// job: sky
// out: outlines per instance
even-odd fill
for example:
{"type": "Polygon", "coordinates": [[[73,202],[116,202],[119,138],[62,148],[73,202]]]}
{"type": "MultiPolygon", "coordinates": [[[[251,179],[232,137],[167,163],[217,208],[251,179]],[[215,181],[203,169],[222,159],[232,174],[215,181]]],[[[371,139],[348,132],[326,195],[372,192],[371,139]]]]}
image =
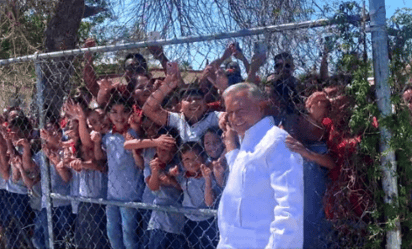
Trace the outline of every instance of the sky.
{"type": "MultiPolygon", "coordinates": [[[[130,16],[126,10],[130,9],[133,4],[135,0],[124,0],[119,4],[115,4],[114,11],[119,18],[115,21],[119,24],[123,24],[127,23],[129,24],[132,22],[129,22],[130,16]]],[[[385,0],[386,12],[386,18],[388,19],[394,14],[396,10],[404,7],[408,7],[412,8],[412,0],[385,0]]],[[[197,55],[188,56],[188,60],[195,69],[202,66],[204,62],[200,57],[204,58],[204,54],[207,54],[207,50],[206,52],[200,55],[196,56],[197,55]]],[[[319,3],[322,7],[322,2],[325,2],[325,0],[314,0],[314,1],[319,3]]],[[[195,52],[200,52],[195,50],[199,50],[199,48],[195,46],[191,49],[195,52]]],[[[365,0],[367,6],[370,0],[365,0]]],[[[214,54],[218,54],[219,52],[215,50],[214,54]]],[[[113,52],[112,60],[115,57],[113,52]]],[[[171,53],[168,55],[173,57],[171,53]]],[[[339,0],[342,1],[348,1],[346,0],[339,0]]],[[[176,59],[175,57],[170,59],[176,59]]],[[[167,47],[164,48],[167,49],[167,47]]],[[[136,0],[139,1],[141,0],[136,0]]]]}
{"type": "Polygon", "coordinates": [[[396,10],[402,8],[406,7],[408,8],[412,8],[412,1],[410,0],[385,0],[386,12],[386,17],[389,18],[393,15],[396,10]]]}

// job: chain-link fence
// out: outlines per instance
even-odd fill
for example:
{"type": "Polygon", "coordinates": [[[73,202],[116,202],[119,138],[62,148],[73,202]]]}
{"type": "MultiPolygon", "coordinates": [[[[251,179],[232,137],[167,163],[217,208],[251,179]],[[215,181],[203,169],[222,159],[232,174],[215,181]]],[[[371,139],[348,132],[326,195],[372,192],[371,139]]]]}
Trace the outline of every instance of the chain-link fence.
{"type": "Polygon", "coordinates": [[[1,71],[4,107],[0,140],[2,176],[0,200],[5,208],[1,212],[1,239],[6,248],[216,248],[219,238],[216,216],[220,197],[224,189],[229,172],[225,157],[225,147],[218,120],[225,108],[221,95],[228,86],[245,81],[257,84],[265,95],[264,107],[266,116],[272,116],[275,124],[287,130],[292,137],[288,145],[290,149],[301,154],[305,160],[305,243],[308,248],[336,247],[347,242],[336,239],[352,229],[360,231],[356,245],[364,243],[362,233],[366,231],[365,211],[373,205],[371,195],[350,159],[362,138],[349,133],[349,119],[354,102],[346,95],[345,88],[352,80],[352,75],[369,51],[360,45],[368,38],[362,32],[356,48],[336,47],[339,38],[335,20],[324,20],[272,26],[213,35],[160,41],[157,32],[149,34],[149,41],[97,47],[94,40],[87,40],[82,49],[35,55],[4,61],[1,71]]]}

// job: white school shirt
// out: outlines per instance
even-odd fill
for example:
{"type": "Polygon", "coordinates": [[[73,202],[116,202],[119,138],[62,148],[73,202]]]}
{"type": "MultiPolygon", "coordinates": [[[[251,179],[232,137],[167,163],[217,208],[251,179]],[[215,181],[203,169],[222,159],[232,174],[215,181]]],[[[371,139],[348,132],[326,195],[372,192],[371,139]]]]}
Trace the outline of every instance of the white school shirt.
{"type": "MultiPolygon", "coordinates": [[[[49,166],[50,179],[51,187],[50,191],[61,195],[66,196],[70,195],[70,183],[67,183],[62,179],[54,165],[50,163],[49,166]]],[[[45,167],[47,167],[46,162],[43,160],[44,152],[41,150],[33,156],[33,160],[36,164],[41,170],[41,174],[45,172],[45,167]]],[[[46,195],[41,193],[46,193],[45,189],[41,189],[41,181],[35,185],[34,189],[37,188],[37,194],[40,194],[41,198],[41,209],[46,208],[47,200],[46,195]]],[[[71,202],[67,200],[52,199],[53,207],[67,206],[71,204],[71,202]]]]}
{"type": "Polygon", "coordinates": [[[185,117],[183,113],[177,113],[169,112],[168,119],[168,126],[172,127],[177,129],[182,140],[182,143],[189,142],[199,142],[202,136],[208,128],[213,127],[218,127],[219,117],[223,112],[211,111],[213,112],[206,113],[202,119],[192,125],[187,122],[185,117]]]}
{"type": "MultiPolygon", "coordinates": [[[[107,196],[108,200],[127,201],[136,201],[140,202],[142,200],[142,196],[144,189],[143,171],[136,166],[132,153],[132,151],[124,149],[125,137],[121,134],[110,131],[102,138],[102,147],[106,150],[108,166],[108,183],[107,196]]],[[[128,132],[133,138],[138,138],[136,133],[133,129],[129,129],[128,132]]]]}
{"type": "Polygon", "coordinates": [[[146,182],[147,177],[151,175],[150,162],[153,158],[156,153],[156,148],[145,148],[143,150],[144,168],[143,172],[145,185],[142,197],[142,202],[148,204],[153,204],[153,202],[155,198],[155,196],[148,186],[146,182]]]}
{"type": "Polygon", "coordinates": [[[247,130],[239,148],[229,152],[226,156],[230,171],[227,183],[222,195],[218,211],[218,222],[220,234],[219,248],[303,248],[303,204],[304,200],[303,161],[299,154],[291,152],[286,146],[284,141],[288,134],[274,125],[273,117],[266,117],[247,130]]]}
{"type": "MultiPolygon", "coordinates": [[[[182,203],[183,207],[186,207],[198,209],[210,209],[205,203],[205,178],[203,177],[197,178],[184,176],[184,173],[178,176],[177,179],[183,191],[183,201],[182,203]]],[[[191,214],[184,214],[187,218],[193,221],[204,221],[214,216],[191,214]]],[[[212,180],[212,190],[217,198],[219,192],[217,190],[218,187],[213,177],[212,180]]]]}

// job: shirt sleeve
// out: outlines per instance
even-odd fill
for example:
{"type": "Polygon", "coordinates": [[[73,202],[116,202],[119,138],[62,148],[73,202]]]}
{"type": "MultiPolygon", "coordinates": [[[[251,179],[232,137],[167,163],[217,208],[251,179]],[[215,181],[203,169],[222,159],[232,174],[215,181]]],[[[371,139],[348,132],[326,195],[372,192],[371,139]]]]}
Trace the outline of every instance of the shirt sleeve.
{"type": "Polygon", "coordinates": [[[107,140],[109,135],[107,134],[105,134],[102,139],[101,144],[102,149],[105,151],[107,150],[107,145],[106,147],[107,140]]]}
{"type": "Polygon", "coordinates": [[[32,158],[33,162],[39,167],[41,167],[42,163],[42,157],[41,159],[42,153],[42,151],[40,151],[36,153],[32,158]]]}
{"type": "Polygon", "coordinates": [[[214,126],[218,127],[219,125],[219,120],[220,116],[224,113],[222,112],[214,111],[213,113],[214,117],[212,121],[212,125],[210,126],[214,126]]]}
{"type": "Polygon", "coordinates": [[[239,152],[239,149],[234,149],[236,150],[233,150],[225,154],[226,160],[227,160],[227,164],[229,168],[229,171],[231,171],[231,169],[233,166],[237,156],[239,152]]]}
{"type": "Polygon", "coordinates": [[[304,194],[303,171],[303,161],[300,155],[292,152],[286,148],[284,142],[279,144],[274,152],[269,154],[266,163],[269,165],[271,186],[274,191],[274,196],[276,204],[274,208],[274,219],[271,223],[270,228],[271,235],[268,244],[266,248],[303,248],[303,212],[304,194]]]}
{"type": "Polygon", "coordinates": [[[179,123],[180,123],[182,119],[182,115],[179,113],[172,112],[168,112],[168,123],[167,125],[174,128],[179,128],[179,123]]]}

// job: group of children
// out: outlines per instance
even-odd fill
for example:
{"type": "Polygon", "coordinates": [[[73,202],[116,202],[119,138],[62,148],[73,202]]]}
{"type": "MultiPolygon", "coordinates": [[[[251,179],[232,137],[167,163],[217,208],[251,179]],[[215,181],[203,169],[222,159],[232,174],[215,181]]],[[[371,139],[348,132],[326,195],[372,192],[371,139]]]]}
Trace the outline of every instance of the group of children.
{"type": "MultiPolygon", "coordinates": [[[[118,79],[99,78],[93,70],[91,53],[85,55],[84,79],[86,86],[78,89],[65,100],[60,117],[47,116],[43,129],[36,129],[39,120],[28,117],[18,108],[10,108],[4,112],[0,134],[0,200],[7,207],[0,217],[1,225],[5,232],[6,244],[9,248],[19,247],[18,224],[10,225],[11,216],[20,221],[29,202],[33,210],[34,233],[31,241],[36,248],[49,248],[47,213],[48,198],[45,186],[41,186],[41,178],[50,177],[51,193],[66,196],[108,200],[112,203],[108,205],[52,197],[53,230],[57,247],[63,247],[63,243],[73,243],[77,248],[215,248],[218,241],[218,233],[214,215],[202,213],[196,209],[217,208],[219,197],[225,186],[228,171],[225,161],[225,149],[219,124],[224,106],[221,95],[228,86],[242,81],[239,64],[230,63],[226,69],[219,66],[231,55],[240,54],[233,43],[226,49],[223,56],[207,66],[198,82],[187,84],[183,82],[177,63],[168,62],[161,49],[153,56],[160,59],[167,77],[152,79],[145,59],[139,54],[131,54],[126,57],[124,75],[118,79]],[[151,204],[144,208],[133,208],[125,204],[132,202],[151,204]]],[[[322,204],[328,171],[334,169],[340,174],[340,168],[327,149],[338,144],[327,144],[335,138],[328,138],[325,129],[333,126],[324,123],[325,118],[331,115],[331,111],[342,106],[337,97],[326,91],[316,92],[303,104],[297,93],[298,81],[292,76],[294,67],[289,54],[282,55],[275,59],[276,74],[269,76],[265,90],[268,97],[264,104],[267,115],[275,116],[276,124],[286,129],[292,136],[287,139],[287,144],[291,150],[300,153],[306,161],[305,195],[311,204],[305,206],[314,217],[309,217],[305,230],[318,231],[316,222],[325,219],[322,204]],[[300,107],[306,110],[304,115],[295,111],[300,107]],[[307,208],[315,210],[316,215],[307,208]]],[[[249,82],[259,82],[256,72],[263,63],[265,55],[258,54],[252,58],[251,64],[245,63],[249,82]]],[[[85,46],[93,46],[95,42],[88,40],[85,46]]]]}
{"type": "MultiPolygon", "coordinates": [[[[35,213],[33,244],[36,248],[48,248],[48,233],[46,204],[47,199],[40,180],[48,164],[50,169],[51,192],[59,195],[107,200],[121,203],[140,202],[162,206],[183,207],[198,209],[216,208],[219,196],[225,184],[224,147],[218,125],[219,112],[207,110],[203,92],[192,86],[181,87],[179,94],[181,113],[164,110],[161,104],[165,96],[179,86],[181,78],[177,74],[177,63],[170,63],[170,68],[175,74],[169,73],[157,90],[152,87],[153,82],[145,76],[135,77],[135,85],[131,91],[125,87],[99,82],[100,88],[98,94],[87,101],[88,92],[79,91],[68,97],[62,108],[63,117],[47,117],[43,130],[33,128],[33,121],[17,108],[5,112],[0,138],[2,179],[6,185],[5,192],[22,195],[26,199],[28,192],[37,192],[30,199],[39,199],[40,205],[35,213]],[[103,94],[105,105],[97,105],[103,94]],[[144,96],[147,89],[154,90],[144,96]],[[19,191],[13,192],[13,187],[19,191]]],[[[67,243],[70,231],[74,234],[73,244],[79,248],[105,248],[110,246],[114,248],[214,248],[219,240],[214,215],[193,212],[181,213],[170,211],[138,209],[119,205],[103,205],[86,202],[70,201],[53,198],[52,204],[54,237],[55,242],[67,243]]],[[[30,201],[23,198],[20,203],[23,207],[30,201]]],[[[15,243],[9,247],[18,247],[15,243]]]]}

